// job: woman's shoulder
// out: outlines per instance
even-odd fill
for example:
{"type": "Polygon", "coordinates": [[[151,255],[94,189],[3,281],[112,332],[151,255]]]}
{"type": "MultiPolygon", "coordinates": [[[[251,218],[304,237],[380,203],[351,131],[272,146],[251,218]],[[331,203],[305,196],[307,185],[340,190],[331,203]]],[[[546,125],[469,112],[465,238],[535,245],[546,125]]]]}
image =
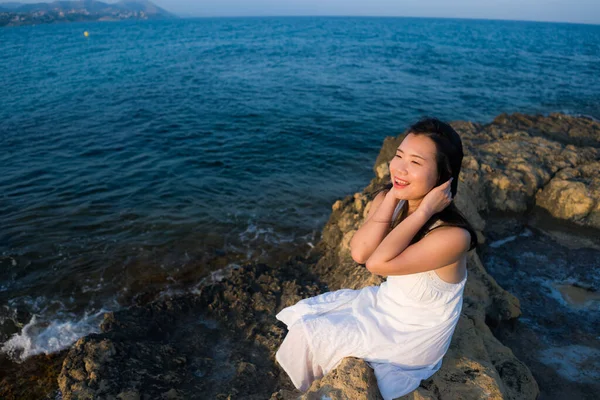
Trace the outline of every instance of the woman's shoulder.
{"type": "Polygon", "coordinates": [[[371,197],[373,202],[377,201],[382,202],[385,197],[389,191],[391,189],[385,188],[382,189],[377,191],[371,194],[370,197],[371,197]]]}
{"type": "Polygon", "coordinates": [[[465,242],[470,245],[471,241],[471,234],[469,230],[462,226],[458,226],[454,224],[446,222],[440,219],[438,219],[430,226],[425,236],[429,235],[433,231],[443,231],[445,235],[450,235],[463,238],[465,242]]]}
{"type": "Polygon", "coordinates": [[[386,196],[389,191],[388,189],[382,189],[382,190],[378,192],[373,196],[372,194],[371,209],[372,210],[374,210],[382,203],[386,196]]]}

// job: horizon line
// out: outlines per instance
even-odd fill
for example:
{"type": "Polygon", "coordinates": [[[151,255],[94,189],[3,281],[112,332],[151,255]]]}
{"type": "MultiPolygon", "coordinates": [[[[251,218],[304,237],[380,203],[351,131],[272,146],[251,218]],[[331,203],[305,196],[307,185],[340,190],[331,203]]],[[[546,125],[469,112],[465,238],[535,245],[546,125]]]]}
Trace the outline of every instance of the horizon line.
{"type": "MultiPolygon", "coordinates": [[[[317,17],[332,18],[404,18],[429,19],[464,20],[498,21],[507,22],[525,22],[548,23],[564,24],[583,25],[591,25],[593,26],[600,25],[600,21],[596,22],[570,21],[544,20],[522,19],[505,18],[483,17],[462,17],[458,16],[454,17],[442,16],[392,15],[378,15],[336,14],[300,14],[296,15],[290,14],[263,14],[231,15],[218,14],[208,15],[198,15],[194,13],[187,13],[171,11],[168,9],[158,5],[153,0],[147,0],[152,4],[168,12],[173,15],[183,19],[202,18],[295,18],[317,17]]],[[[0,6],[5,3],[17,3],[22,5],[41,4],[49,4],[60,1],[75,2],[79,0],[40,0],[35,3],[23,3],[19,1],[10,1],[0,0],[0,6]]],[[[94,0],[105,3],[112,4],[104,0],[94,0]]],[[[136,0],[128,0],[131,2],[136,2],[136,0]]],[[[113,0],[116,4],[120,1],[113,0]]],[[[138,0],[142,2],[145,0],[138,0]]]]}
{"type": "Polygon", "coordinates": [[[322,14],[316,14],[294,15],[287,14],[241,15],[199,15],[179,14],[170,12],[182,19],[207,18],[294,18],[307,18],[311,17],[332,18],[383,18],[387,19],[400,18],[429,19],[458,20],[487,21],[510,22],[531,22],[540,23],[561,24],[584,25],[590,25],[595,26],[600,25],[600,22],[584,22],[564,21],[542,20],[514,19],[493,18],[479,17],[451,17],[429,16],[416,16],[394,15],[350,15],[334,14],[330,15],[322,14]]]}

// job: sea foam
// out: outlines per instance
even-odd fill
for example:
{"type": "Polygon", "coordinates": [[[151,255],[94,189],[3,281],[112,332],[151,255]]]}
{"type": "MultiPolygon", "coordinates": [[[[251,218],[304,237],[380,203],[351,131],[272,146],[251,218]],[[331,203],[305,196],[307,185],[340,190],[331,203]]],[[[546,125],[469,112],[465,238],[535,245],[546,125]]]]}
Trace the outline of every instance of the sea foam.
{"type": "Polygon", "coordinates": [[[102,310],[94,314],[85,315],[80,319],[75,321],[69,320],[64,321],[56,320],[48,322],[41,322],[35,314],[19,333],[16,333],[7,341],[2,346],[0,351],[7,354],[12,359],[16,361],[22,361],[31,356],[44,353],[47,354],[58,352],[68,347],[82,337],[94,333],[100,333],[99,327],[102,317],[106,310],[102,310]]]}

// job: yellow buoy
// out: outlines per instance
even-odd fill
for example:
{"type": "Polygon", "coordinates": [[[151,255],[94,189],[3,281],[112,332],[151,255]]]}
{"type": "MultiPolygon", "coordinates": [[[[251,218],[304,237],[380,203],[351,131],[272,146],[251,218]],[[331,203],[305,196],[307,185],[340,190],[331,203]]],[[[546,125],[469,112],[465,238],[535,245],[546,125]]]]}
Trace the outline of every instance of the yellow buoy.
{"type": "Polygon", "coordinates": [[[85,37],[88,37],[89,36],[89,32],[87,31],[85,31],[84,34],[85,37]]]}

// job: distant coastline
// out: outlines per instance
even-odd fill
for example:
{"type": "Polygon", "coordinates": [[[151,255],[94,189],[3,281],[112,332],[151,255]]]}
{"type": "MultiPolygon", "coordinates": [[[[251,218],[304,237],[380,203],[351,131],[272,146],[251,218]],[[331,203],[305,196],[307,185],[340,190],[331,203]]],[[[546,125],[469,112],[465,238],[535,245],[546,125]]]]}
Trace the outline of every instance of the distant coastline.
{"type": "Polygon", "coordinates": [[[146,20],[153,19],[172,19],[178,17],[146,0],[133,1],[123,0],[114,4],[109,4],[99,1],[59,1],[52,3],[25,4],[21,3],[0,3],[0,27],[13,26],[92,21],[146,20]]]}

